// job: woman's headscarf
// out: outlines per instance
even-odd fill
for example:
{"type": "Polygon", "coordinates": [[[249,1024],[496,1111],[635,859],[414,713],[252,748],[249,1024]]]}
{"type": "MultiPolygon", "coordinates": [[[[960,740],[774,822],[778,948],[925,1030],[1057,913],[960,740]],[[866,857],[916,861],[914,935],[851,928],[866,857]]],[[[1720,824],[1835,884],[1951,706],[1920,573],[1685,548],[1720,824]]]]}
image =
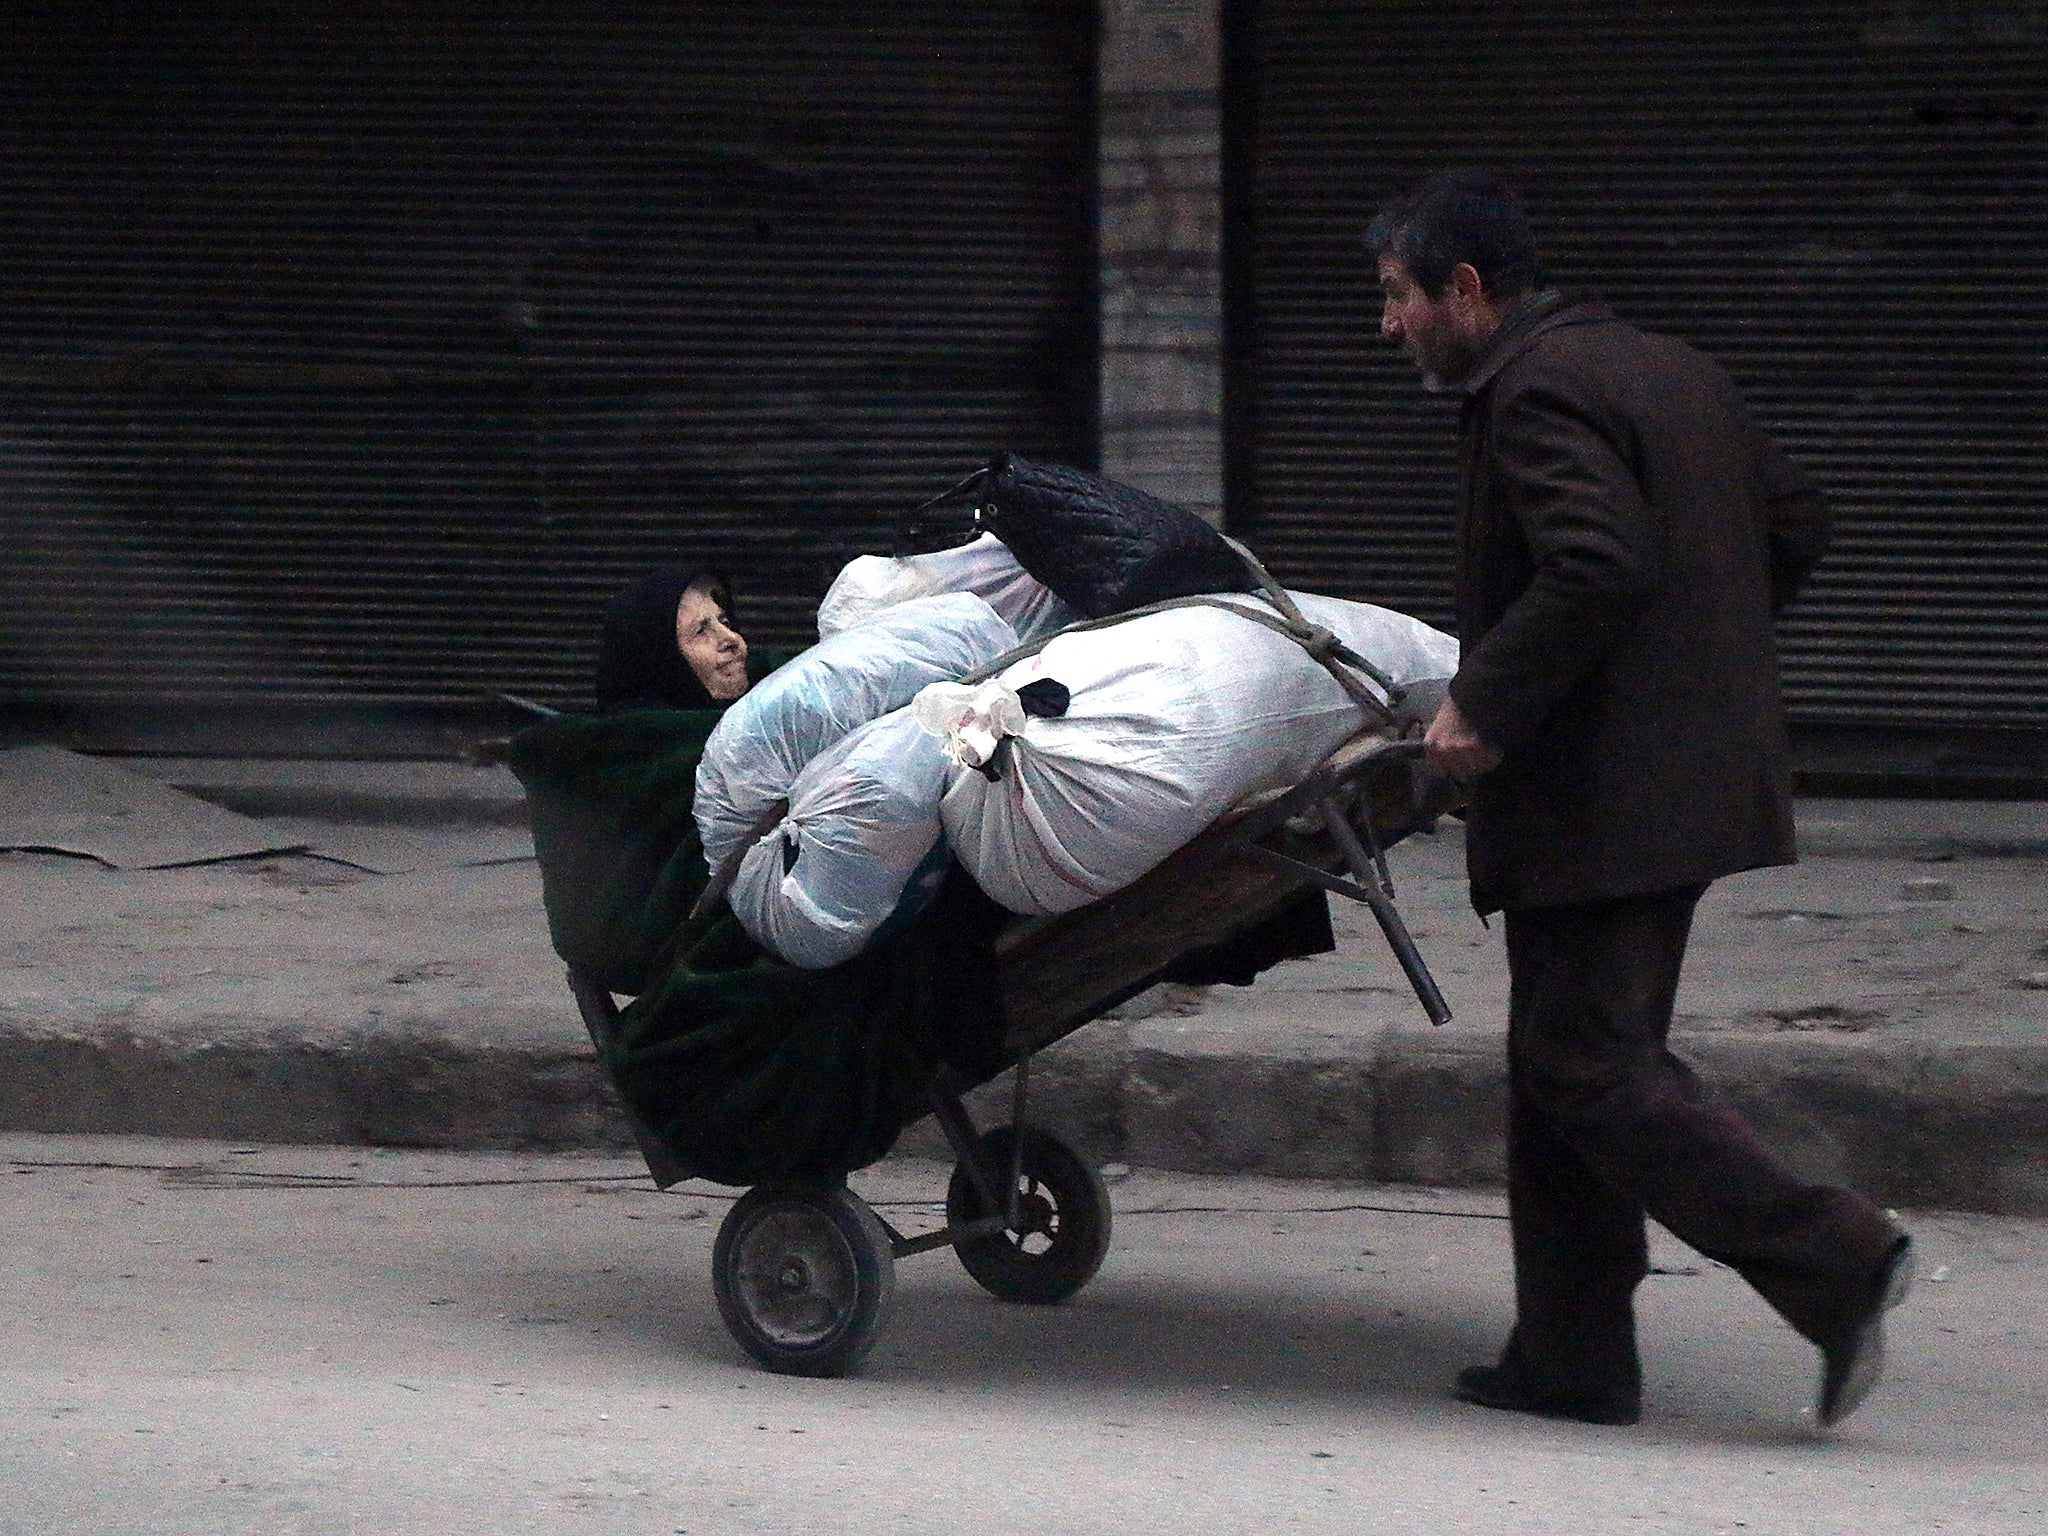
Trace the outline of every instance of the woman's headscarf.
{"type": "Polygon", "coordinates": [[[596,711],[604,715],[635,708],[708,709],[724,707],[710,693],[678,650],[675,615],[683,594],[693,585],[704,586],[729,617],[733,613],[729,586],[723,574],[699,567],[674,566],[651,572],[611,598],[604,611],[595,683],[596,711]]]}

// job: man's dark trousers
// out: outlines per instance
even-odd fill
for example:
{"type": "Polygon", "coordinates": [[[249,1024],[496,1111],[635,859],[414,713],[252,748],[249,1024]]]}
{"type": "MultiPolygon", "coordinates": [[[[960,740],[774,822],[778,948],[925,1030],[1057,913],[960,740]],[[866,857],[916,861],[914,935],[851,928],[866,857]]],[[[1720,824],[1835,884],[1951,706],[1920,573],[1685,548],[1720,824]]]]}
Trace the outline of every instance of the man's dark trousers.
{"type": "Polygon", "coordinates": [[[1645,1213],[1705,1255],[1735,1268],[1800,1332],[1815,1343],[1830,1343],[1847,1324],[1844,1301],[1863,1296],[1898,1232],[1877,1208],[1859,1195],[1802,1181],[1762,1144],[1744,1118],[1666,1049],[1672,1011],[1695,906],[1706,887],[1696,885],[1646,895],[1506,912],[1506,939],[1511,973],[1509,1179],[1519,1319],[1506,1356],[1535,1386],[1564,1395],[1637,1395],[1641,1391],[1631,1295],[1647,1271],[1645,1213]]]}

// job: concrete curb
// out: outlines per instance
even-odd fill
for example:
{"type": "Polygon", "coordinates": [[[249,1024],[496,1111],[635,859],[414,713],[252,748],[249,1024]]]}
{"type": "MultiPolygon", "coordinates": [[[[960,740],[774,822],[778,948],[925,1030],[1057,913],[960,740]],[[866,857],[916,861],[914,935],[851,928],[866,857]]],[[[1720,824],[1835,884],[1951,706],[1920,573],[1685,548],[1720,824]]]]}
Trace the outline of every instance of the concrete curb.
{"type": "Polygon", "coordinates": [[[0,1031],[0,1129],[26,1132],[153,1135],[266,1142],[353,1144],[452,1149],[631,1150],[631,1132],[618,1100],[588,1051],[529,1044],[502,1046],[421,1034],[314,1040],[280,1033],[227,1043],[124,1036],[38,1035],[0,1031]]]}
{"type": "MultiPolygon", "coordinates": [[[[532,864],[367,878],[310,859],[126,874],[26,858],[7,889],[17,906],[0,987],[0,1129],[451,1148],[629,1150],[630,1128],[591,1057],[546,941],[532,864]]],[[[2048,858],[2048,806],[2036,803],[1802,801],[1800,826],[1810,852],[1883,855],[1755,875],[1694,933],[1704,975],[1714,978],[1676,1049],[1732,1095],[1797,1167],[1901,1204],[2048,1216],[2048,890],[2029,858],[2048,858]],[[1944,859],[1942,900],[1908,899],[1927,873],[1916,859],[1944,859]],[[1825,1019],[1873,1020],[1836,1031],[1825,1019]]],[[[1505,1073],[1498,1027],[1426,1028],[1392,987],[1375,932],[1361,949],[1265,982],[1247,1000],[1224,988],[1199,1012],[1104,1019],[1063,1041],[1035,1064],[1034,1115],[1063,1128],[1094,1158],[1189,1172],[1497,1186],[1503,1177],[1505,1073]]],[[[255,808],[336,811],[450,829],[522,813],[510,775],[447,764],[273,764],[186,759],[156,762],[155,776],[255,808]]],[[[1476,928],[1465,902],[1454,835],[1404,844],[1404,907],[1463,1021],[1500,1019],[1506,1008],[1497,939],[1476,928]]],[[[975,1097],[984,1123],[1008,1117],[1008,1087],[999,1081],[975,1097]]],[[[928,1122],[903,1137],[905,1152],[944,1155],[943,1141],[928,1122]]]]}
{"type": "MultiPolygon", "coordinates": [[[[1338,1041],[1282,1031],[1258,1048],[1173,1021],[1106,1022],[1047,1051],[1033,1071],[1032,1117],[1064,1130],[1093,1157],[1174,1171],[1494,1187],[1503,1180],[1505,1073],[1497,1040],[1399,1031],[1338,1041]]],[[[0,1029],[0,1129],[440,1148],[628,1151],[629,1125],[586,1048],[525,1038],[514,1045],[420,1033],[317,1040],[282,1031],[225,1044],[122,1035],[38,1034],[0,1029]]],[[[1677,1043],[1704,1075],[1726,1089],[1792,1163],[1811,1176],[1850,1184],[1891,1205],[2048,1216],[2048,1049],[2004,1045],[1880,1047],[1863,1040],[1697,1035],[1677,1043]]],[[[975,1094],[972,1107],[984,1123],[1008,1116],[1009,1084],[1002,1079],[975,1094]]],[[[903,1153],[944,1156],[937,1129],[925,1121],[905,1133],[903,1153]]]]}
{"type": "MultiPolygon", "coordinates": [[[[1376,1041],[1342,1049],[1221,1050],[1214,1041],[1139,1027],[1121,1064],[1095,1057],[1041,1072],[1040,1112],[1100,1157],[1185,1172],[1497,1187],[1505,1177],[1506,1065],[1499,1040],[1389,1030],[1376,1041]]],[[[1889,1205],[2048,1216],[2048,1048],[1990,1043],[1876,1044],[1863,1039],[1714,1034],[1675,1037],[1675,1050],[1731,1097],[1778,1152],[1807,1177],[1857,1188],[1889,1205]]],[[[1007,1110],[998,1084],[976,1106],[991,1115],[1007,1110]]],[[[928,1154],[938,1149],[923,1126],[907,1138],[928,1154]]]]}

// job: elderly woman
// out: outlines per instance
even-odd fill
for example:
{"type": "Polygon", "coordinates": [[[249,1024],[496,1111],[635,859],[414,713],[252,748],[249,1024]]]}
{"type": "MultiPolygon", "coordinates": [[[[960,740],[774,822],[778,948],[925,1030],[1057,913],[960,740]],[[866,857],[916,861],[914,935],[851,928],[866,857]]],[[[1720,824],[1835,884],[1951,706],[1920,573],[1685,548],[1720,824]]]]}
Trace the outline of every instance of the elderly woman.
{"type": "Polygon", "coordinates": [[[734,626],[729,584],[721,574],[698,567],[670,567],[650,573],[612,598],[605,609],[596,676],[596,709],[600,715],[641,708],[719,709],[747,691],[747,644],[734,626]]]}

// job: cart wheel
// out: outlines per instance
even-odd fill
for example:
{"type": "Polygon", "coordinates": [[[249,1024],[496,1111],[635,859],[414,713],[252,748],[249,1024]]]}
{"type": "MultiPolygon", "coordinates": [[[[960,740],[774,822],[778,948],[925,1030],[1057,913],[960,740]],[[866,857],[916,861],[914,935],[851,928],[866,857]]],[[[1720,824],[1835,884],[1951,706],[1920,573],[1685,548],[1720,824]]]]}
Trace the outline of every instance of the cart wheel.
{"type": "Polygon", "coordinates": [[[894,1259],[888,1232],[865,1202],[844,1187],[783,1183],[755,1187],[735,1203],[721,1226],[713,1252],[713,1281],[719,1309],[729,1332],[755,1360],[772,1372],[815,1377],[839,1376],[856,1367],[875,1341],[894,1285],[894,1259]]]}
{"type": "MultiPolygon", "coordinates": [[[[1058,1303],[1080,1290],[1096,1273],[1110,1245],[1111,1212],[1107,1191],[1096,1172],[1063,1142],[1043,1130],[1025,1128],[1019,1162],[1020,1222],[1010,1230],[957,1242],[954,1248],[967,1272],[990,1293],[1005,1300],[1042,1304],[1058,1303]]],[[[990,1129],[976,1142],[976,1156],[994,1175],[999,1190],[1010,1175],[1017,1133],[1014,1126],[990,1129]]],[[[983,1217],[984,1203],[965,1164],[956,1167],[948,1189],[948,1224],[959,1224],[983,1217]]]]}

